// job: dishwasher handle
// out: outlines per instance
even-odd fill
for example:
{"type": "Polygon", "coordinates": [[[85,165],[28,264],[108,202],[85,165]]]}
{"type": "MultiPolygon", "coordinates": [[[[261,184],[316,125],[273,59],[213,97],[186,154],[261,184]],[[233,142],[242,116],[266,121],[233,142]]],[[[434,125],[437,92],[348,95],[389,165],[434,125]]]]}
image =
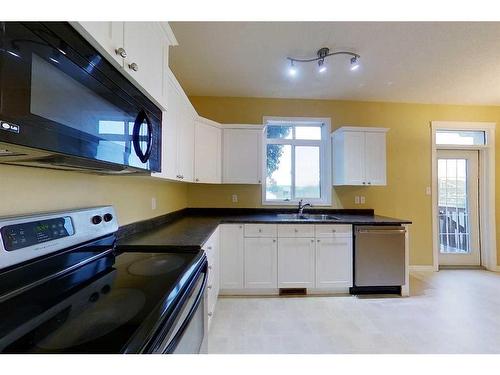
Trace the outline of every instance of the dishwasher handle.
{"type": "Polygon", "coordinates": [[[357,233],[368,234],[372,233],[377,234],[391,234],[406,233],[406,229],[359,229],[358,228],[357,233]]]}

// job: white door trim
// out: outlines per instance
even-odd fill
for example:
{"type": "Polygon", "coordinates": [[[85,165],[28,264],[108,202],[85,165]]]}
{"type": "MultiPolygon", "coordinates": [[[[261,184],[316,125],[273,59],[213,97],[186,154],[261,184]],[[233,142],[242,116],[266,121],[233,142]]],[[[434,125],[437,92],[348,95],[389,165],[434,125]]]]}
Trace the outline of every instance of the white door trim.
{"type": "Polygon", "coordinates": [[[450,146],[440,147],[436,145],[436,130],[483,130],[486,134],[486,146],[469,146],[453,147],[457,149],[479,150],[479,202],[480,210],[479,215],[480,233],[481,255],[481,264],[487,269],[493,271],[497,271],[496,231],[495,208],[495,131],[496,123],[486,122],[467,122],[431,121],[431,136],[432,140],[431,149],[432,206],[433,265],[434,271],[438,271],[439,267],[438,225],[437,214],[438,210],[437,163],[437,148],[450,149],[450,146]]]}

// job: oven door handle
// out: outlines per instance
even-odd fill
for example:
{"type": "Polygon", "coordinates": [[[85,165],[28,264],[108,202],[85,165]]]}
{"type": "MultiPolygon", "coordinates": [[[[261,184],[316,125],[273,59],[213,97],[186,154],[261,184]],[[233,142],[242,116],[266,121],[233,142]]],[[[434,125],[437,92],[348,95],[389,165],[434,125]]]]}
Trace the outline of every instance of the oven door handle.
{"type": "Polygon", "coordinates": [[[173,352],[188,326],[198,307],[200,303],[204,297],[204,295],[208,281],[208,272],[205,268],[203,282],[198,295],[189,312],[181,326],[174,336],[167,345],[165,351],[164,349],[163,354],[169,353],[173,352]]]}
{"type": "Polygon", "coordinates": [[[133,142],[133,146],[136,153],[142,163],[146,163],[149,159],[151,154],[152,148],[153,127],[149,118],[143,109],[141,110],[137,116],[134,123],[132,136],[133,142]],[[140,134],[139,134],[141,126],[143,123],[145,119],[147,125],[148,131],[147,147],[145,152],[141,149],[140,144],[140,134]]]}

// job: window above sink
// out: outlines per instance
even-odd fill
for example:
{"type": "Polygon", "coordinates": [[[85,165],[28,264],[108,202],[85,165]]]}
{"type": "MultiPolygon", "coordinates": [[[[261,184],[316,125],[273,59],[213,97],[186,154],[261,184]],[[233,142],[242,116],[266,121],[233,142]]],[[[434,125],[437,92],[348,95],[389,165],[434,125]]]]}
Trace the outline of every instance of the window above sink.
{"type": "Polygon", "coordinates": [[[331,205],[330,142],[330,118],[295,118],[265,117],[265,128],[263,134],[263,168],[262,203],[266,205],[296,205],[302,199],[306,202],[315,205],[331,205]]]}

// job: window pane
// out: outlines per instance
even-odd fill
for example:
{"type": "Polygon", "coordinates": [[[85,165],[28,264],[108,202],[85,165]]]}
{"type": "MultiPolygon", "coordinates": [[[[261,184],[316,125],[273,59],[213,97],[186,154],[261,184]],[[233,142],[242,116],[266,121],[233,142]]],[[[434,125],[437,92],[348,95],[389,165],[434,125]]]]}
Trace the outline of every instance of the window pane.
{"type": "Polygon", "coordinates": [[[287,145],[267,144],[267,165],[266,188],[266,200],[283,200],[292,198],[291,187],[292,183],[291,172],[291,145],[287,145]]]}
{"type": "Polygon", "coordinates": [[[113,121],[99,120],[99,134],[124,134],[124,129],[125,123],[122,121],[113,121]]]}
{"type": "Polygon", "coordinates": [[[297,126],[295,129],[296,139],[309,140],[321,140],[321,127],[319,126],[297,126]]]}
{"type": "Polygon", "coordinates": [[[295,198],[320,198],[320,151],[319,147],[301,146],[297,146],[295,149],[295,198]]]}
{"type": "Polygon", "coordinates": [[[485,145],[485,131],[456,131],[440,130],[436,132],[436,144],[441,145],[485,145]]]}
{"type": "Polygon", "coordinates": [[[267,138],[270,139],[292,139],[292,126],[271,125],[267,125],[267,138]]]}

